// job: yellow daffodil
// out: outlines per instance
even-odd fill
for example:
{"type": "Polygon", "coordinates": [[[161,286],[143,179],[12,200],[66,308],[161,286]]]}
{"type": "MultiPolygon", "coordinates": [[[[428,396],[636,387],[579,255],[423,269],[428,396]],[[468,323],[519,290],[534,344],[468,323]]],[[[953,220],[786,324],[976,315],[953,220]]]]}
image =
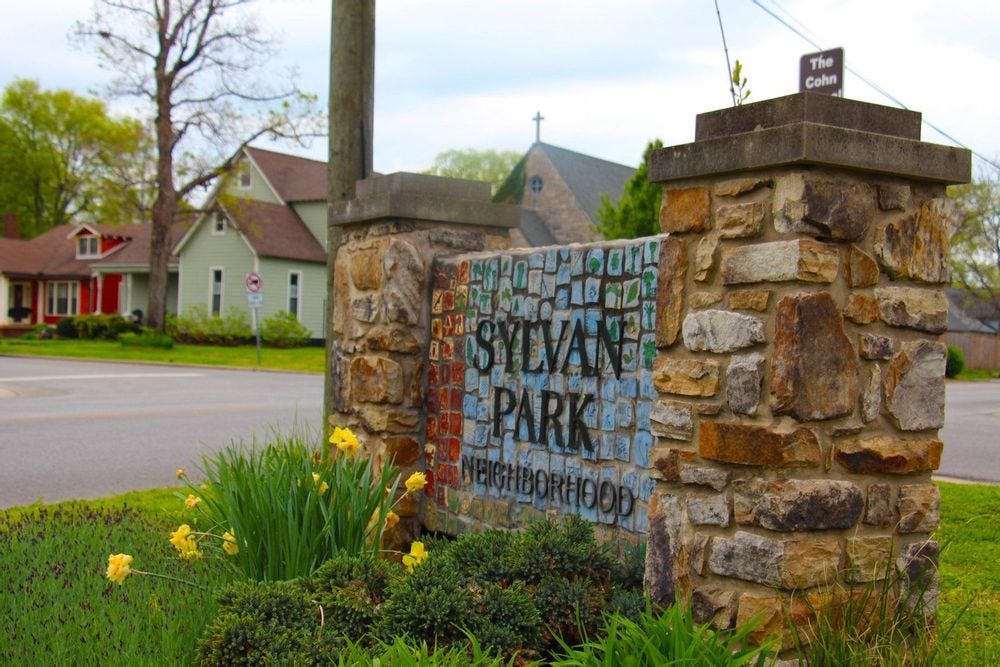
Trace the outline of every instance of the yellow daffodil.
{"type": "Polygon", "coordinates": [[[186,499],[185,502],[186,507],[192,509],[198,506],[201,502],[201,498],[192,494],[189,494],[186,499]]]}
{"type": "Polygon", "coordinates": [[[187,524],[183,524],[178,527],[178,529],[170,533],[170,541],[173,546],[180,551],[184,548],[187,540],[192,539],[190,526],[187,524]]]}
{"type": "Polygon", "coordinates": [[[320,479],[320,475],[316,472],[313,472],[312,475],[314,485],[318,483],[320,479]]]}
{"type": "Polygon", "coordinates": [[[106,576],[110,581],[121,585],[125,579],[132,571],[130,567],[133,560],[132,556],[125,554],[115,554],[109,555],[106,576]]]}
{"type": "Polygon", "coordinates": [[[170,542],[176,548],[179,553],[180,557],[186,560],[196,560],[201,558],[202,554],[197,548],[197,543],[195,537],[188,524],[182,524],[177,530],[170,533],[170,542]]]}
{"type": "Polygon", "coordinates": [[[235,539],[234,531],[225,531],[222,537],[223,541],[222,548],[227,555],[234,556],[239,553],[239,549],[235,539]]]}
{"type": "Polygon", "coordinates": [[[328,491],[329,487],[328,482],[324,481],[320,483],[318,491],[319,496],[322,496],[328,491]]]}
{"type": "Polygon", "coordinates": [[[181,479],[185,477],[186,476],[186,472],[185,468],[178,468],[175,474],[177,479],[181,479]]]}
{"type": "Polygon", "coordinates": [[[390,530],[398,524],[400,519],[398,515],[394,511],[389,511],[385,518],[385,529],[390,530]]]}
{"type": "Polygon", "coordinates": [[[422,490],[426,484],[426,475],[422,472],[416,472],[411,474],[405,482],[405,486],[408,492],[416,492],[422,490]]]}
{"type": "Polygon", "coordinates": [[[341,452],[350,457],[355,456],[361,447],[360,442],[355,434],[349,429],[345,428],[335,427],[329,441],[341,452]]]}
{"type": "Polygon", "coordinates": [[[426,559],[428,554],[425,550],[424,545],[421,541],[414,541],[411,545],[411,549],[409,554],[403,555],[402,560],[404,565],[411,574],[414,570],[414,566],[418,565],[426,559]]]}

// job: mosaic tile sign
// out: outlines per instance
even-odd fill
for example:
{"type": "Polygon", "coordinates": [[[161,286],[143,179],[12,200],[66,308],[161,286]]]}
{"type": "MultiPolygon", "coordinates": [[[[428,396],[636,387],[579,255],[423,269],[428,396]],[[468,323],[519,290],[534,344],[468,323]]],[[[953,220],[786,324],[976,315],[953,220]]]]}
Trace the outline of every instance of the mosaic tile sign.
{"type": "Polygon", "coordinates": [[[656,294],[662,236],[642,240],[452,257],[436,261],[431,306],[431,339],[428,355],[427,434],[430,481],[428,493],[441,509],[456,515],[476,514],[490,524],[513,525],[532,510],[547,513],[575,513],[591,521],[631,533],[646,533],[646,503],[655,485],[648,473],[649,451],[653,444],[650,417],[654,396],[652,369],[655,356],[656,294]]]}

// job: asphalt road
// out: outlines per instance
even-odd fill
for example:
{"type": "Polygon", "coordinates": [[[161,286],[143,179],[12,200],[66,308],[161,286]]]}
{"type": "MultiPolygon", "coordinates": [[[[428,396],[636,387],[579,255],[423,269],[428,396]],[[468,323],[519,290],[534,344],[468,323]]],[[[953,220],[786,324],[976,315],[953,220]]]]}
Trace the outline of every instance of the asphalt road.
{"type": "Polygon", "coordinates": [[[182,466],[194,472],[199,466],[202,455],[255,435],[262,437],[275,428],[287,432],[296,422],[318,429],[321,424],[323,377],[317,375],[23,358],[0,356],[0,507],[31,503],[40,498],[47,502],[76,498],[95,498],[131,490],[176,484],[175,471],[182,466]]]}
{"type": "MultiPolygon", "coordinates": [[[[196,472],[203,454],[277,429],[286,432],[297,422],[319,429],[322,417],[322,376],[315,375],[8,357],[0,357],[0,507],[31,503],[40,498],[47,502],[76,498],[94,498],[131,490],[176,484],[174,473],[180,466],[196,472]]],[[[945,443],[940,476],[1000,483],[1000,383],[951,383],[947,385],[946,425],[940,434],[945,443]]]]}
{"type": "Polygon", "coordinates": [[[1000,381],[986,382],[948,382],[946,386],[946,400],[945,427],[938,433],[944,444],[942,463],[937,473],[941,476],[973,481],[984,481],[1000,483],[1000,381]]]}

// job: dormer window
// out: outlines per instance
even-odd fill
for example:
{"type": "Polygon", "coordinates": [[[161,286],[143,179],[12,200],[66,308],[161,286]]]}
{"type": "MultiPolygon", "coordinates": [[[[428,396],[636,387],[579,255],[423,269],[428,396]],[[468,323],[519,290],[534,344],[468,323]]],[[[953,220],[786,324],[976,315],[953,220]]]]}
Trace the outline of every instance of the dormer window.
{"type": "Polygon", "coordinates": [[[84,236],[77,239],[77,259],[94,258],[100,256],[99,242],[99,238],[95,236],[84,236]]]}
{"type": "Polygon", "coordinates": [[[222,235],[225,233],[226,225],[226,220],[224,215],[220,210],[214,214],[212,232],[213,235],[222,235]]]}

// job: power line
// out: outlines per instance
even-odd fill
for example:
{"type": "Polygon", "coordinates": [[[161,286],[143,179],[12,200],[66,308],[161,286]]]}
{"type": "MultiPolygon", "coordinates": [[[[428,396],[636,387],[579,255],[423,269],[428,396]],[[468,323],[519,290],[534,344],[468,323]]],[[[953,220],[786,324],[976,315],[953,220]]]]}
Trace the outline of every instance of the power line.
{"type": "MultiPolygon", "coordinates": [[[[760,0],[751,0],[755,5],[790,30],[817,50],[821,51],[825,50],[816,40],[804,34],[803,30],[812,33],[808,28],[773,0],[771,2],[794,22],[799,25],[802,29],[797,28],[768,8],[761,4],[760,0]]],[[[970,151],[971,154],[1000,172],[1000,164],[979,153],[927,119],[922,113],[921,116],[922,122],[932,129],[958,146],[970,151]]],[[[845,69],[871,88],[885,97],[904,110],[910,110],[909,107],[886,90],[861,74],[845,63],[845,69]]]]}

